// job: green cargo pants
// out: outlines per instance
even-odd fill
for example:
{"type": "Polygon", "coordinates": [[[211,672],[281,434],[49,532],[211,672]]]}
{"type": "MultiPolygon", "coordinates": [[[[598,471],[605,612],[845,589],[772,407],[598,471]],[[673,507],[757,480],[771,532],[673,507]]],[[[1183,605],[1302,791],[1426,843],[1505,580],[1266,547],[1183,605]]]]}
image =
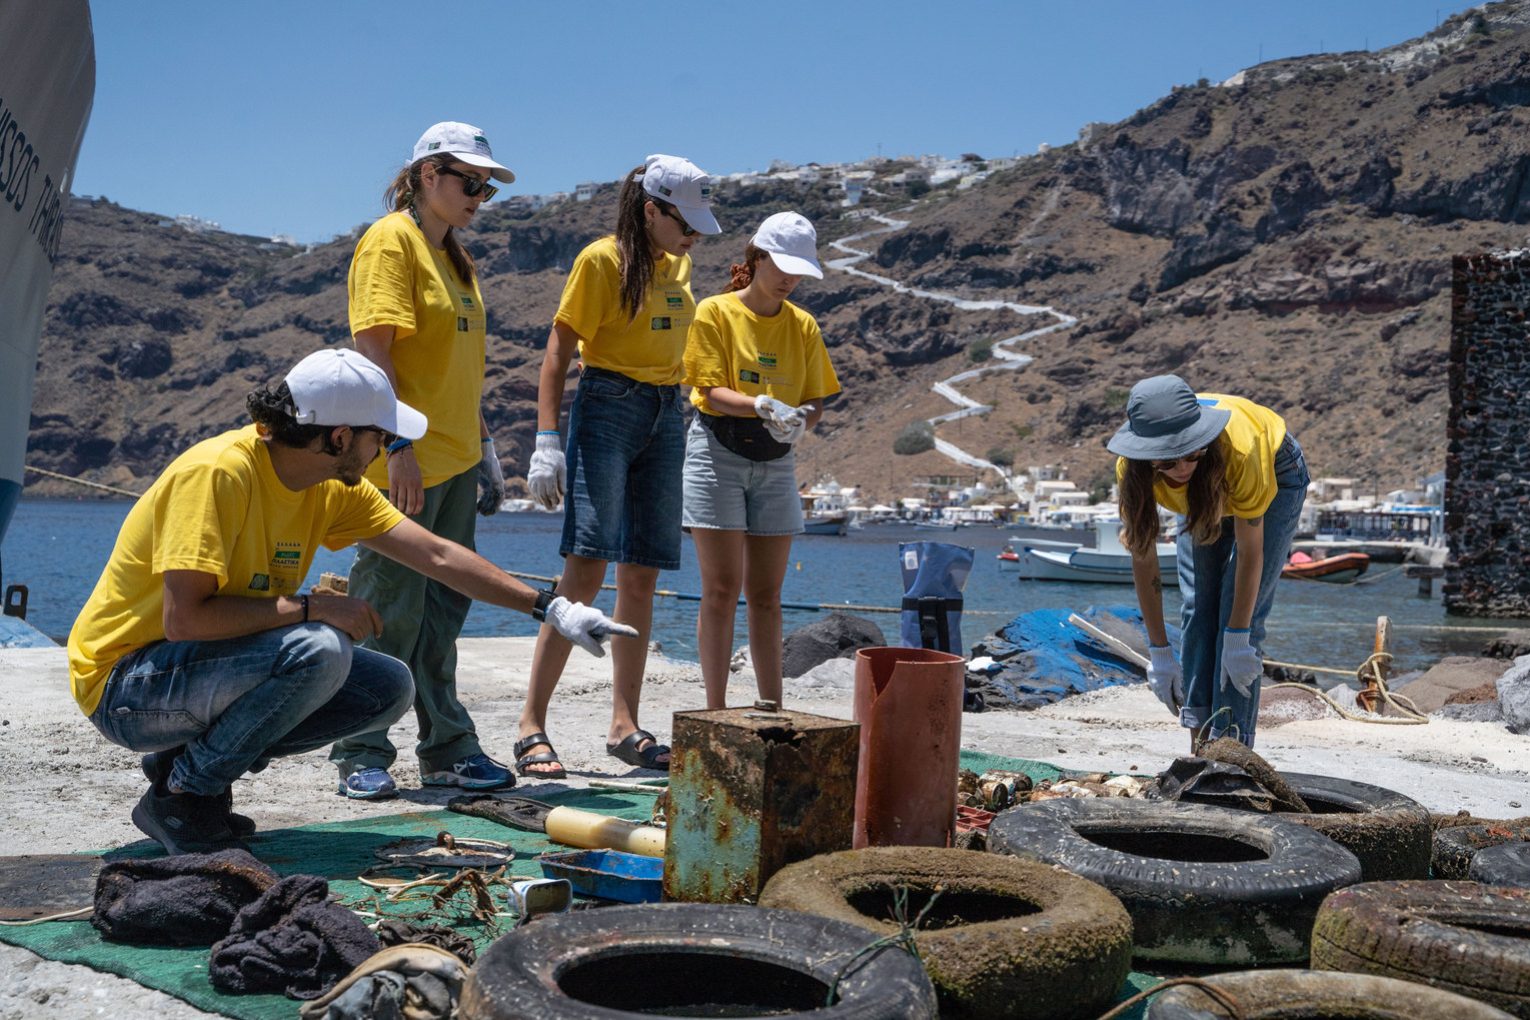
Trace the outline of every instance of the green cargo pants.
{"type": "MultiPolygon", "coordinates": [[[[382,617],[383,633],[364,642],[362,646],[400,659],[408,665],[414,677],[418,741],[416,749],[422,773],[445,770],[461,759],[482,752],[470,715],[458,699],[455,683],[456,642],[472,602],[469,598],[369,549],[360,548],[349,578],[349,595],[366,600],[382,617]]],[[[439,536],[474,549],[477,486],[476,467],[424,491],[424,508],[410,519],[439,536]]],[[[390,768],[398,754],[384,729],[349,737],[334,744],[329,758],[338,765],[342,779],[363,767],[390,768]]]]}

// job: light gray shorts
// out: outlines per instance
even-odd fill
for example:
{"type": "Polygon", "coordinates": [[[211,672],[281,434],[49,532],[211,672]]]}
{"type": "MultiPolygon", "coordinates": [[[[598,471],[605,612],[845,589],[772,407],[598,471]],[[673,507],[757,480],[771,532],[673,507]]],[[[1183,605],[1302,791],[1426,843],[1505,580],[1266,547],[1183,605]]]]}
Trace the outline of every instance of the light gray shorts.
{"type": "Polygon", "coordinates": [[[794,455],[790,453],[776,460],[759,462],[746,459],[726,449],[699,421],[691,422],[686,437],[682,523],[687,528],[746,531],[749,535],[764,536],[796,535],[803,532],[803,515],[796,481],[794,455]]]}

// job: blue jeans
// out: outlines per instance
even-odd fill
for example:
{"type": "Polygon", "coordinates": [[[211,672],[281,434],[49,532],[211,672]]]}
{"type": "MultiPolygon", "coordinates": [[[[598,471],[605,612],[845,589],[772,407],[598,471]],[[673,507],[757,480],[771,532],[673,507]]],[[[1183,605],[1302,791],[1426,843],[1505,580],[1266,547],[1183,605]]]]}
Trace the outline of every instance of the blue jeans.
{"type": "Polygon", "coordinates": [[[388,726],[406,712],[413,698],[413,684],[407,665],[394,658],[354,646],[350,638],[326,623],[306,623],[220,641],[161,641],[125,655],[111,671],[100,702],[89,720],[109,741],[138,752],[152,752],[185,745],[169,779],[173,786],[202,796],[218,796],[246,771],[258,771],[272,758],[302,753],[327,745],[344,736],[388,726]]]}
{"type": "Polygon", "coordinates": [[[570,413],[567,452],[567,491],[560,554],[669,570],[680,567],[682,480],[685,452],[683,407],[680,387],[641,383],[619,373],[587,366],[583,371],[570,413]]]}
{"type": "MultiPolygon", "coordinates": [[[[1182,663],[1185,679],[1185,703],[1180,714],[1181,725],[1198,731],[1209,722],[1208,737],[1214,738],[1231,733],[1248,746],[1253,747],[1260,688],[1257,679],[1248,698],[1243,696],[1230,684],[1222,685],[1221,637],[1231,615],[1237,557],[1232,520],[1224,520],[1220,536],[1211,544],[1199,545],[1186,530],[1177,539],[1179,585],[1182,597],[1182,663]]],[[[1250,629],[1250,644],[1262,653],[1266,620],[1272,608],[1281,572],[1287,561],[1310,478],[1299,444],[1289,434],[1273,459],[1278,493],[1263,517],[1263,564],[1250,629]]]]}

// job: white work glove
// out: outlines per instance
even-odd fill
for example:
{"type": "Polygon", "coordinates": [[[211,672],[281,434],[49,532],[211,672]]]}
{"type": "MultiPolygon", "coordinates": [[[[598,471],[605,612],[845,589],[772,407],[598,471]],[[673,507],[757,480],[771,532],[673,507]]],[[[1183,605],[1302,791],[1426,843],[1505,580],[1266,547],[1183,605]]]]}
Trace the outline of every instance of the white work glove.
{"type": "Polygon", "coordinates": [[[577,602],[572,602],[562,596],[558,596],[549,603],[545,612],[545,620],[563,637],[596,657],[603,657],[605,653],[604,643],[613,635],[637,637],[639,632],[632,627],[614,622],[596,609],[577,602]]]}
{"type": "Polygon", "coordinates": [[[563,499],[566,480],[566,462],[559,435],[555,432],[539,432],[536,438],[536,447],[530,459],[527,481],[532,495],[539,505],[548,510],[556,509],[563,499]]]}
{"type": "Polygon", "coordinates": [[[766,394],[761,394],[755,398],[754,404],[756,413],[764,422],[767,430],[776,441],[789,445],[794,444],[801,439],[806,429],[806,414],[802,409],[785,403],[766,394]]]}
{"type": "Polygon", "coordinates": [[[492,437],[484,437],[481,442],[482,455],[478,468],[478,481],[480,492],[477,504],[479,515],[490,516],[497,512],[504,499],[506,487],[502,468],[492,437]]]}
{"type": "Polygon", "coordinates": [[[1150,663],[1147,672],[1147,680],[1153,693],[1171,712],[1178,713],[1183,701],[1183,671],[1170,646],[1150,646],[1148,650],[1150,663]]]}
{"type": "Polygon", "coordinates": [[[1221,660],[1222,683],[1224,690],[1229,683],[1245,698],[1252,697],[1254,683],[1262,676],[1263,671],[1261,658],[1257,650],[1249,645],[1249,630],[1226,629],[1223,634],[1223,648],[1221,660]]]}

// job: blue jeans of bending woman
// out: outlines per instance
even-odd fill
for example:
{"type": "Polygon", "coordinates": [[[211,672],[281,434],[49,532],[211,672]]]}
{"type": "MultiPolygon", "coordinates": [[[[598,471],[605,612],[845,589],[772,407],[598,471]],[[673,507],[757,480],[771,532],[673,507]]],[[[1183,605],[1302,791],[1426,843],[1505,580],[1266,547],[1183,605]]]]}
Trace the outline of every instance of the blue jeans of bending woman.
{"type": "MultiPolygon", "coordinates": [[[[1230,684],[1222,684],[1222,636],[1231,614],[1237,558],[1232,519],[1226,518],[1218,538],[1209,545],[1198,544],[1186,530],[1177,538],[1177,561],[1182,604],[1182,664],[1185,681],[1185,702],[1180,714],[1181,725],[1198,731],[1205,727],[1209,739],[1232,734],[1247,746],[1253,747],[1261,682],[1257,678],[1247,698],[1230,684]]],[[[1272,608],[1282,569],[1287,561],[1310,478],[1299,444],[1289,434],[1274,458],[1277,494],[1263,517],[1263,562],[1250,629],[1250,645],[1263,653],[1266,620],[1272,608]]]]}
{"type": "Polygon", "coordinates": [[[327,624],[312,622],[219,641],[161,641],[125,655],[110,673],[102,698],[89,720],[111,742],[138,752],[154,752],[185,745],[170,776],[171,785],[196,795],[217,796],[245,772],[260,770],[272,758],[312,751],[348,735],[391,725],[401,717],[413,699],[413,683],[408,667],[397,659],[353,645],[349,637],[327,624]]]}

